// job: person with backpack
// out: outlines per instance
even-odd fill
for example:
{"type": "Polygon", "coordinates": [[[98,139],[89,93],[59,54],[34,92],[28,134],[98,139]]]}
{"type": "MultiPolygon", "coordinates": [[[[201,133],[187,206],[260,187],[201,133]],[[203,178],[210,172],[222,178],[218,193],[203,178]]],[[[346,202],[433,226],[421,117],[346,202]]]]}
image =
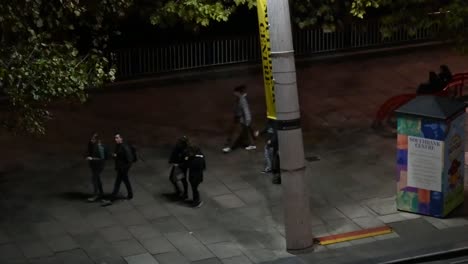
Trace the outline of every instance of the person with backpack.
{"type": "Polygon", "coordinates": [[[198,190],[198,186],[203,182],[203,173],[206,168],[206,164],[205,157],[202,152],[200,148],[196,146],[189,146],[185,160],[186,166],[188,169],[189,180],[191,185],[193,197],[192,196],[191,206],[195,208],[199,208],[203,205],[203,201],[200,199],[200,195],[198,190]]]}
{"type": "Polygon", "coordinates": [[[86,160],[88,160],[89,166],[91,170],[92,174],[92,181],[94,192],[92,197],[88,198],[88,202],[94,202],[103,197],[103,191],[102,182],[100,176],[103,170],[105,165],[105,161],[107,158],[107,151],[105,147],[102,143],[99,137],[98,133],[93,133],[88,143],[86,156],[86,160]]]}
{"type": "Polygon", "coordinates": [[[190,143],[189,139],[185,136],[178,139],[173,149],[169,158],[169,162],[172,166],[169,176],[170,181],[174,187],[174,191],[173,198],[177,199],[186,200],[188,191],[187,172],[187,168],[184,159],[186,155],[190,143]],[[180,190],[182,186],[183,190],[180,190]]]}
{"type": "Polygon", "coordinates": [[[114,137],[115,143],[115,150],[113,155],[115,163],[115,167],[117,174],[115,182],[114,187],[110,200],[103,200],[103,206],[106,206],[112,204],[112,201],[116,199],[120,189],[120,186],[122,182],[125,184],[127,191],[127,200],[133,199],[133,193],[131,184],[129,178],[128,173],[133,163],[136,159],[136,154],[134,148],[127,144],[124,140],[120,133],[116,133],[114,137]]]}

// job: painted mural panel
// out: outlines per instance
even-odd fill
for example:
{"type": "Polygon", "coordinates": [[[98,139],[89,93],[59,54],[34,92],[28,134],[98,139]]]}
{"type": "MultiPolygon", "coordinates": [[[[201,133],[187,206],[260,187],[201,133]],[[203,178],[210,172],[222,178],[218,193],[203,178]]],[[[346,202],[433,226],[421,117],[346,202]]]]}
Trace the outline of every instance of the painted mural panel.
{"type": "Polygon", "coordinates": [[[429,119],[422,117],[400,116],[398,120],[397,151],[397,173],[396,177],[397,183],[397,206],[399,210],[441,217],[446,215],[463,201],[463,172],[464,148],[463,144],[464,132],[464,114],[448,123],[442,120],[429,119]]]}

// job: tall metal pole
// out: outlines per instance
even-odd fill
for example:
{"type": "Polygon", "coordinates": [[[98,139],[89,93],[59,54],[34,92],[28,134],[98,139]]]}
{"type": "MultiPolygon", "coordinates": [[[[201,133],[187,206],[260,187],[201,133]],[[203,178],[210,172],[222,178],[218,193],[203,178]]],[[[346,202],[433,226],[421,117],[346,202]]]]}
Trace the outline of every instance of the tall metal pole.
{"type": "Polygon", "coordinates": [[[271,51],[275,92],[277,125],[278,129],[279,148],[283,190],[286,244],[288,251],[297,252],[309,250],[313,247],[313,239],[311,231],[309,200],[306,190],[305,181],[305,162],[302,132],[300,125],[300,111],[297,88],[295,62],[291,29],[291,24],[288,0],[268,0],[268,14],[270,26],[271,51]]]}

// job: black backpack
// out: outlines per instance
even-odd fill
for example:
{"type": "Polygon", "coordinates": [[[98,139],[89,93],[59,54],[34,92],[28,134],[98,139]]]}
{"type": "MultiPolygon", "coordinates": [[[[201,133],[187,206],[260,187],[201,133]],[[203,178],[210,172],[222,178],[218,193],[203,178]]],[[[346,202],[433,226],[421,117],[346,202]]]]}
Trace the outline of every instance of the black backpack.
{"type": "Polygon", "coordinates": [[[129,144],[130,152],[131,150],[132,158],[131,160],[134,164],[134,162],[138,161],[137,151],[135,146],[133,144],[129,144]]]}

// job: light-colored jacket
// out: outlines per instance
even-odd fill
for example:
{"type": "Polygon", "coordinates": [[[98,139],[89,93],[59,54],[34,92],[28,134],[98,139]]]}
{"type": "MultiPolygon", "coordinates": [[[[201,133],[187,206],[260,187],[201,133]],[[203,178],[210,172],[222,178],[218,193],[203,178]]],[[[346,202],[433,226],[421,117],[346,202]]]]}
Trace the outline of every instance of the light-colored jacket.
{"type": "Polygon", "coordinates": [[[238,103],[238,104],[236,108],[236,116],[240,117],[239,118],[239,122],[247,126],[250,126],[252,118],[251,119],[251,114],[248,102],[246,96],[248,94],[244,94],[239,98],[238,103]]]}

